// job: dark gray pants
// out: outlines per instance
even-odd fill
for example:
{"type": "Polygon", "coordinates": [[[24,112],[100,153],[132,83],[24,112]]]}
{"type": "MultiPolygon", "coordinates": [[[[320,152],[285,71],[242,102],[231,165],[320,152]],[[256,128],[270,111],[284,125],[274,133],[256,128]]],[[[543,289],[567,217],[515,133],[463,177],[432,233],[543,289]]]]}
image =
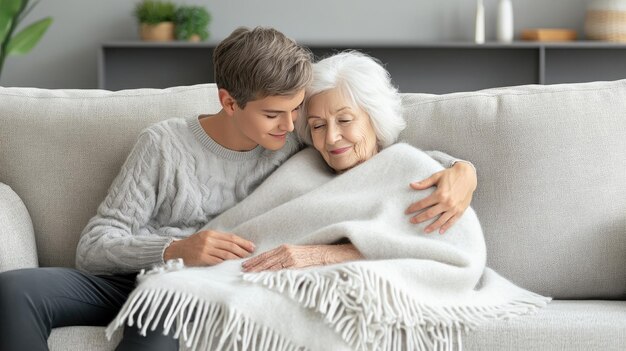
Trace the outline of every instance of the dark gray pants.
{"type": "MultiPolygon", "coordinates": [[[[64,268],[36,268],[16,270],[0,273],[0,351],[25,350],[33,351],[48,350],[47,340],[52,328],[70,326],[105,326],[112,321],[135,286],[136,274],[122,275],[91,275],[74,269],[64,268]]],[[[139,350],[178,350],[178,341],[169,336],[164,336],[158,329],[154,332],[148,332],[146,337],[139,335],[137,329],[126,327],[123,338],[116,350],[120,351],[139,350]]]]}

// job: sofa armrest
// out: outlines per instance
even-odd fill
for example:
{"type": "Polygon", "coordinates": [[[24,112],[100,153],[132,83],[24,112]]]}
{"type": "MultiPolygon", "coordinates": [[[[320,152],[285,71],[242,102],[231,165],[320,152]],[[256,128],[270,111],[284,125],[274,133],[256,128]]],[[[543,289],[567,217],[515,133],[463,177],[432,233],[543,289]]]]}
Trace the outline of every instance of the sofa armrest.
{"type": "Polygon", "coordinates": [[[37,267],[38,263],[34,231],[31,218],[26,207],[18,195],[7,185],[0,183],[0,272],[21,268],[37,267]]]}

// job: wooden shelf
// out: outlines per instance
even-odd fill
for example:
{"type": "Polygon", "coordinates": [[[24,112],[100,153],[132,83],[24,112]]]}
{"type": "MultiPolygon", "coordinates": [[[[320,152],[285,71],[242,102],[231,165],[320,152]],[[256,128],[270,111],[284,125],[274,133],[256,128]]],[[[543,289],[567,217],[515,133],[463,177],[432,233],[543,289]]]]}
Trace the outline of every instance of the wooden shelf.
{"type": "MultiPolygon", "coordinates": [[[[605,42],[576,41],[572,42],[515,42],[508,44],[489,42],[482,44],[463,42],[420,43],[403,45],[389,44],[346,45],[342,44],[303,44],[310,48],[317,58],[346,49],[356,49],[367,53],[381,60],[389,71],[396,85],[404,92],[443,93],[473,90],[495,87],[528,84],[546,84],[626,79],[626,44],[617,44],[605,42]]],[[[99,56],[99,88],[115,90],[146,87],[157,88],[213,82],[212,55],[215,44],[179,42],[156,43],[152,42],[112,42],[101,45],[99,56]]]]}

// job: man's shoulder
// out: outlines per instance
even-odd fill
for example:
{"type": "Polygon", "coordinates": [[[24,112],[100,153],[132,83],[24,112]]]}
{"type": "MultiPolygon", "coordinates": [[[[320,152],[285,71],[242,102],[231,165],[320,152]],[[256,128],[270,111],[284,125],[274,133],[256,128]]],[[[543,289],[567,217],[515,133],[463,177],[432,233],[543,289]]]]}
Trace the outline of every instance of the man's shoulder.
{"type": "Polygon", "coordinates": [[[144,129],[144,132],[148,132],[157,135],[163,135],[170,134],[173,132],[179,132],[187,128],[186,125],[186,120],[182,118],[172,118],[153,123],[144,129]]]}
{"type": "Polygon", "coordinates": [[[172,118],[153,123],[142,130],[138,139],[149,139],[153,141],[170,141],[175,142],[175,140],[183,139],[183,140],[188,138],[187,124],[185,119],[181,118],[172,118]]]}
{"type": "Polygon", "coordinates": [[[186,124],[185,120],[181,118],[172,118],[166,120],[160,121],[152,124],[144,128],[139,134],[136,139],[135,148],[146,149],[150,149],[152,153],[159,153],[170,148],[171,144],[181,144],[188,138],[185,134],[186,124]]]}

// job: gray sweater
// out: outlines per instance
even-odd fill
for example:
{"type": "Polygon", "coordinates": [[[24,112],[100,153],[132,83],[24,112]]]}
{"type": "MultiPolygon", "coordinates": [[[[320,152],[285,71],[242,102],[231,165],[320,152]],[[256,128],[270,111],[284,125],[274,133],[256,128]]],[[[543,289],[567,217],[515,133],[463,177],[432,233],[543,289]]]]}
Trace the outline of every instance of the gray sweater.
{"type": "MultiPolygon", "coordinates": [[[[248,152],[237,152],[222,147],[208,136],[202,128],[197,117],[186,119],[170,119],[151,126],[143,131],[110,188],[106,197],[83,231],[77,249],[76,268],[94,273],[116,273],[135,272],[163,262],[163,252],[173,239],[186,237],[195,233],[208,222],[246,197],[272,172],[288,158],[301,148],[294,132],[289,134],[285,147],[278,151],[270,151],[259,146],[248,152]]],[[[429,155],[448,168],[457,160],[441,152],[430,152],[429,155]]]]}

